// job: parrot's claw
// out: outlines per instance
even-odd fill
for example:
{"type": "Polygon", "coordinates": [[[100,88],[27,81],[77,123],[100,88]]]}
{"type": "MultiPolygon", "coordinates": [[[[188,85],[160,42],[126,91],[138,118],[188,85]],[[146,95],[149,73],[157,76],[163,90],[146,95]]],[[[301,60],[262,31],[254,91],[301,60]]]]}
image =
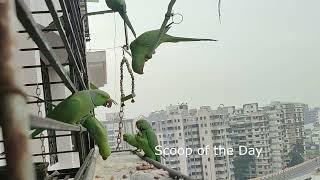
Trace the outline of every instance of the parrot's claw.
{"type": "Polygon", "coordinates": [[[135,149],[137,150],[133,150],[134,153],[141,152],[141,149],[135,149]]]}

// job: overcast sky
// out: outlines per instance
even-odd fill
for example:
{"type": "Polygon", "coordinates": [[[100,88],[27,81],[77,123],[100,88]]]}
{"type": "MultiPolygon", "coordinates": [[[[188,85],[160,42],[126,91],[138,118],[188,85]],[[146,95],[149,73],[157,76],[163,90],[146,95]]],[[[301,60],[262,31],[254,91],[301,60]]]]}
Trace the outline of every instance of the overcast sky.
{"type": "MultiPolygon", "coordinates": [[[[183,14],[184,20],[181,24],[173,26],[169,34],[178,36],[210,38],[218,39],[218,42],[200,42],[169,44],[162,44],[152,59],[146,63],[144,75],[136,75],[136,103],[132,104],[128,102],[126,108],[126,117],[133,117],[153,111],[163,109],[168,105],[186,102],[192,107],[197,107],[208,104],[214,108],[220,104],[241,106],[242,104],[256,102],[262,105],[266,105],[275,100],[284,101],[302,102],[314,106],[319,105],[320,95],[320,26],[318,22],[320,18],[320,0],[303,1],[299,0],[222,0],[222,24],[219,23],[217,11],[217,0],[177,0],[173,11],[183,14]]],[[[90,25],[91,42],[86,46],[91,49],[106,49],[107,55],[108,84],[103,88],[119,101],[119,64],[121,60],[121,49],[116,49],[116,60],[113,49],[115,38],[115,46],[124,45],[123,23],[119,15],[108,14],[89,17],[90,25]]],[[[140,34],[146,31],[160,28],[169,0],[126,0],[129,17],[137,33],[140,34]]],[[[89,11],[105,10],[107,7],[104,0],[99,3],[88,3],[89,11]]],[[[130,84],[130,80],[126,78],[126,84],[130,84]]],[[[125,91],[130,92],[129,85],[125,91]]],[[[130,41],[134,40],[131,33],[130,41]]]]}

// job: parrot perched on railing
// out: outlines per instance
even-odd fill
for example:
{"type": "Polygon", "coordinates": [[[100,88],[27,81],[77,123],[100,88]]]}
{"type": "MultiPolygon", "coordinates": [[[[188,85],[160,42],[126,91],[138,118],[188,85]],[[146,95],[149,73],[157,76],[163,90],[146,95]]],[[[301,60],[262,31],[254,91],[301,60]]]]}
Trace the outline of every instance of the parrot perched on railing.
{"type": "Polygon", "coordinates": [[[141,147],[142,151],[143,149],[144,155],[144,156],[157,161],[160,162],[160,157],[156,156],[155,153],[154,149],[151,148],[153,147],[151,147],[149,142],[148,137],[144,136],[141,132],[138,132],[135,137],[136,141],[141,147]]]}
{"type": "Polygon", "coordinates": [[[104,127],[101,122],[92,115],[89,115],[84,121],[82,124],[87,130],[88,131],[90,136],[95,140],[95,142],[99,148],[99,153],[102,157],[103,160],[105,160],[110,156],[111,152],[108,142],[107,130],[104,127]]]}
{"type": "MultiPolygon", "coordinates": [[[[143,143],[142,147],[143,151],[147,154],[145,151],[145,149],[149,150],[143,146],[146,144],[143,139],[144,137],[147,141],[148,147],[152,150],[154,157],[154,161],[155,160],[159,162],[160,162],[160,156],[155,154],[159,152],[156,151],[156,146],[158,146],[158,142],[157,137],[153,129],[149,123],[149,122],[143,119],[141,119],[136,122],[136,126],[140,132],[139,132],[137,137],[136,139],[138,143],[143,143]]],[[[153,159],[152,157],[149,158],[151,158],[153,159]]]]}
{"type": "MultiPolygon", "coordinates": [[[[152,58],[152,54],[156,53],[154,52],[150,52],[154,50],[153,49],[154,44],[158,37],[160,30],[151,30],[153,31],[148,31],[142,34],[135,39],[130,45],[130,47],[132,55],[132,67],[133,71],[139,74],[143,74],[143,70],[145,62],[150,59],[152,58]]],[[[208,39],[187,38],[183,37],[176,37],[166,34],[164,34],[157,45],[155,46],[157,47],[161,44],[167,42],[171,42],[173,43],[187,41],[216,41],[218,40],[208,39]]],[[[169,26],[165,29],[165,33],[169,30],[169,26]]]]}
{"type": "Polygon", "coordinates": [[[126,5],[125,0],[106,0],[106,3],[109,8],[114,11],[119,13],[122,18],[127,26],[129,27],[132,32],[135,38],[136,36],[136,34],[132,25],[130,21],[128,15],[127,17],[126,5]]]}
{"type": "MultiPolygon", "coordinates": [[[[109,94],[101,90],[97,89],[93,89],[89,90],[85,90],[77,92],[73,94],[64,100],[55,107],[47,116],[49,118],[70,124],[75,124],[80,123],[81,120],[87,116],[91,114],[90,113],[95,107],[102,106],[106,106],[110,108],[114,102],[110,97],[109,94]]],[[[45,129],[36,129],[32,134],[31,136],[34,137],[42,132],[45,129]]]]}
{"type": "Polygon", "coordinates": [[[141,145],[137,142],[136,138],[137,134],[131,134],[127,133],[123,135],[123,137],[124,141],[125,141],[132,146],[133,146],[137,148],[136,152],[137,151],[142,149],[141,145]]]}

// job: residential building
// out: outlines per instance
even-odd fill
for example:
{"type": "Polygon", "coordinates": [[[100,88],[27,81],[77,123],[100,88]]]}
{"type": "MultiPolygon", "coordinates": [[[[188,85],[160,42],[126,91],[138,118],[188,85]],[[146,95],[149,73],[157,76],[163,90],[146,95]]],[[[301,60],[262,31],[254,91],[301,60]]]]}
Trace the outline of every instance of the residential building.
{"type": "MultiPolygon", "coordinates": [[[[305,145],[304,140],[305,139],[304,134],[304,119],[306,111],[308,108],[307,104],[300,103],[276,102],[272,102],[271,105],[274,109],[279,110],[283,113],[283,117],[284,121],[282,124],[283,124],[283,131],[284,145],[283,150],[286,155],[290,153],[295,145],[299,144],[304,145],[305,145]]],[[[289,164],[289,156],[285,156],[285,162],[289,164]]]]}
{"type": "MultiPolygon", "coordinates": [[[[108,135],[108,139],[109,145],[112,150],[116,150],[117,144],[117,139],[119,132],[119,124],[120,120],[119,113],[107,113],[105,117],[105,120],[101,122],[107,130],[108,135]]],[[[122,134],[121,139],[123,139],[122,137],[124,133],[128,133],[132,134],[136,133],[136,129],[135,122],[137,122],[133,119],[123,119],[123,121],[122,134]]],[[[128,150],[134,148],[131,146],[127,143],[123,141],[122,141],[119,147],[120,147],[121,150],[128,150]]]]}
{"type": "Polygon", "coordinates": [[[316,108],[310,108],[306,110],[305,119],[305,124],[307,124],[320,123],[320,108],[318,107],[314,107],[316,108]]]}
{"type": "Polygon", "coordinates": [[[292,146],[298,143],[304,143],[303,124],[303,119],[307,105],[300,103],[289,103],[275,102],[268,106],[259,107],[258,103],[244,104],[242,108],[228,107],[219,107],[214,111],[208,106],[203,106],[198,109],[189,109],[187,104],[171,105],[164,110],[151,113],[147,118],[156,132],[160,145],[164,148],[191,148],[193,153],[188,157],[166,155],[166,159],[162,159],[163,163],[190,175],[193,179],[215,179],[220,180],[235,179],[233,160],[239,155],[239,146],[243,146],[262,149],[261,153],[259,157],[255,157],[254,162],[250,163],[248,178],[252,178],[262,176],[279,171],[287,167],[289,161],[288,156],[292,146]],[[229,155],[221,153],[217,154],[213,151],[214,147],[233,148],[235,151],[233,155],[229,155]],[[200,148],[205,148],[208,144],[210,148],[210,152],[200,156],[196,151],[200,148]]]}

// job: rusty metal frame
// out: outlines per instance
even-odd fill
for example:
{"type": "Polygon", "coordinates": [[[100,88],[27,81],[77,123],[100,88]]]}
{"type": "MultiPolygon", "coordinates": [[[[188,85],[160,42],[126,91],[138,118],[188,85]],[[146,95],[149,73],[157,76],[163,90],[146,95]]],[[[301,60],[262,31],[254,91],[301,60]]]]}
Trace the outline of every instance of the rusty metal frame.
{"type": "Polygon", "coordinates": [[[31,157],[28,146],[28,135],[27,131],[28,127],[28,113],[25,109],[26,102],[24,97],[20,90],[15,83],[14,71],[12,67],[13,51],[12,24],[13,24],[11,18],[14,17],[14,1],[8,0],[1,0],[0,5],[0,57],[0,124],[3,130],[4,144],[6,155],[8,174],[9,178],[15,180],[32,180],[35,178],[32,165],[31,157]]]}
{"type": "MultiPolygon", "coordinates": [[[[3,63],[0,62],[0,97],[1,102],[0,107],[0,124],[3,130],[4,140],[0,142],[4,144],[6,154],[5,158],[1,157],[0,160],[7,159],[8,171],[10,179],[21,180],[34,180],[34,175],[31,155],[28,150],[27,142],[29,135],[28,131],[29,127],[40,128],[51,130],[76,132],[78,134],[54,135],[49,135],[41,138],[46,138],[70,136],[79,136],[81,147],[67,151],[52,152],[41,154],[33,154],[33,156],[78,152],[81,160],[80,168],[73,168],[62,170],[67,175],[63,178],[71,178],[75,176],[75,169],[82,179],[92,175],[91,171],[94,164],[94,144],[91,143],[86,129],[79,125],[72,125],[60,122],[47,118],[41,118],[37,116],[27,114],[24,110],[26,104],[26,100],[23,94],[14,84],[15,80],[11,77],[13,73],[8,63],[11,57],[11,41],[9,33],[14,32],[7,24],[0,24],[0,36],[1,40],[0,45],[0,59],[3,63]]],[[[6,0],[0,2],[0,8],[1,22],[10,22],[5,18],[14,17],[15,13],[25,30],[16,33],[28,33],[38,47],[32,48],[18,49],[21,51],[40,51],[50,63],[45,67],[52,67],[58,74],[62,81],[52,82],[44,82],[40,84],[47,87],[53,84],[58,84],[63,83],[72,93],[82,90],[87,89],[88,83],[85,47],[85,36],[83,24],[81,20],[80,3],[67,1],[63,0],[59,0],[61,6],[61,10],[56,10],[51,0],[46,0],[48,11],[36,11],[30,12],[23,0],[16,0],[14,1],[6,0]],[[50,13],[56,26],[56,29],[40,29],[37,25],[32,16],[34,14],[47,14],[50,13]],[[58,31],[63,43],[62,47],[51,47],[44,36],[43,31],[58,31]],[[52,49],[66,49],[69,57],[67,63],[62,64],[52,49]],[[9,2],[13,4],[11,9],[17,11],[9,16],[5,15],[9,10],[8,6],[9,2]],[[63,68],[65,64],[70,65],[71,75],[70,78],[63,68]],[[58,16],[58,12],[64,14],[64,28],[58,16]]],[[[40,65],[24,66],[23,68],[44,68],[40,65]]],[[[33,86],[37,83],[30,83],[25,86],[33,86]]],[[[63,99],[50,100],[52,101],[59,101],[63,99]]]]}
{"type": "MultiPolygon", "coordinates": [[[[69,57],[69,59],[76,70],[75,71],[81,84],[84,89],[87,89],[87,86],[83,78],[82,78],[85,71],[84,69],[83,63],[80,63],[81,71],[77,63],[77,61],[73,53],[69,42],[66,36],[66,34],[63,27],[53,3],[51,0],[45,0],[46,3],[55,23],[58,30],[60,36],[64,44],[69,57]]],[[[80,57],[80,55],[77,56],[80,57]]],[[[65,15],[64,17],[66,17],[65,15]]]]}
{"type": "Polygon", "coordinates": [[[17,16],[19,20],[24,27],[29,33],[31,37],[37,45],[43,54],[53,66],[55,70],[60,77],[64,82],[67,88],[72,92],[76,92],[78,91],[73,83],[69,77],[64,70],[62,65],[58,59],[58,58],[50,46],[47,42],[43,34],[39,28],[38,27],[31,14],[23,0],[16,0],[16,6],[17,16]]]}

